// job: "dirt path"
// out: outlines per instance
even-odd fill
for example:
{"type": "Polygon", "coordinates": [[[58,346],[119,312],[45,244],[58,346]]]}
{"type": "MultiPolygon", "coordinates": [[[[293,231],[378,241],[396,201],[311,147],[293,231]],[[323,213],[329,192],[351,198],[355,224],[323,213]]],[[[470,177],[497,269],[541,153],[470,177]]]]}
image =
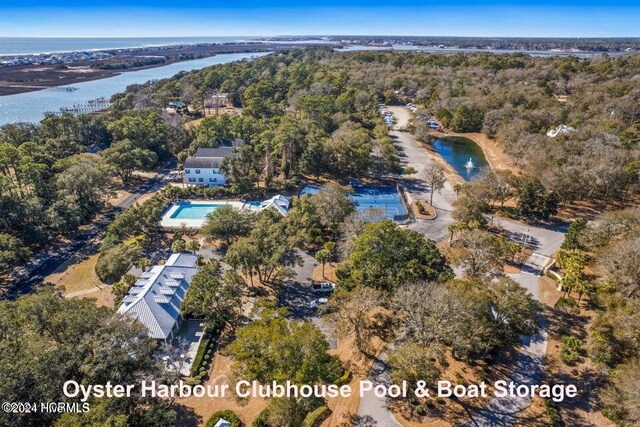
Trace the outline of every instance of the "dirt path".
{"type": "Polygon", "coordinates": [[[86,289],[84,290],[66,294],[63,296],[68,299],[86,295],[94,293],[102,290],[104,288],[100,287],[93,287],[95,288],[86,289]]]}

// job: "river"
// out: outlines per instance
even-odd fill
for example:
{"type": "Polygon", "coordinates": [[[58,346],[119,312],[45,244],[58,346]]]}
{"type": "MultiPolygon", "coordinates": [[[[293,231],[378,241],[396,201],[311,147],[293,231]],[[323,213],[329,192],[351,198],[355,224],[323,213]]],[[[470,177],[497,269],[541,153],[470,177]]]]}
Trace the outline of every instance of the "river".
{"type": "Polygon", "coordinates": [[[0,125],[16,122],[37,122],[41,120],[45,112],[57,112],[62,108],[84,103],[90,100],[98,98],[109,98],[116,93],[124,91],[128,85],[141,84],[151,80],[157,80],[171,77],[180,72],[196,70],[211,66],[265,55],[270,52],[255,53],[257,52],[247,53],[223,54],[201,59],[180,62],[158,67],[135,71],[125,72],[119,75],[107,78],[69,85],[78,89],[73,91],[47,89],[31,92],[4,96],[0,96],[0,125]]]}

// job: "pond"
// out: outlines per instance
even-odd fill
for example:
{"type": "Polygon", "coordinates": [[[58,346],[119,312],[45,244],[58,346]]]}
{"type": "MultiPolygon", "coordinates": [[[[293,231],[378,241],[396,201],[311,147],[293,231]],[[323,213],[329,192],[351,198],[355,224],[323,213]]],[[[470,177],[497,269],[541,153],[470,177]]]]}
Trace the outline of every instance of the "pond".
{"type": "Polygon", "coordinates": [[[489,166],[481,147],[471,140],[463,137],[451,137],[444,139],[437,138],[433,144],[434,150],[440,154],[447,163],[451,165],[460,176],[467,181],[469,181],[481,174],[483,170],[489,166]]]}

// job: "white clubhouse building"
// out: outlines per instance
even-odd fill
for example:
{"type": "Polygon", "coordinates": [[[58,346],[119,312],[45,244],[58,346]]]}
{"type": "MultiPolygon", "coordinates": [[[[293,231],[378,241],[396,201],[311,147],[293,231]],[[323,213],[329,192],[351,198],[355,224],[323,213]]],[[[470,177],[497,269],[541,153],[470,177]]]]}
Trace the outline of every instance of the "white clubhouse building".
{"type": "Polygon", "coordinates": [[[136,320],[146,327],[151,338],[164,341],[171,340],[178,330],[182,319],[181,312],[181,305],[191,284],[192,278],[198,271],[197,263],[198,257],[192,254],[182,253],[173,253],[164,265],[156,265],[150,271],[143,273],[124,298],[117,312],[121,316],[136,320]]]}
{"type": "Polygon", "coordinates": [[[221,186],[225,184],[228,179],[220,169],[222,162],[225,158],[234,157],[236,154],[236,149],[244,144],[244,140],[239,139],[231,140],[219,140],[220,147],[214,148],[199,148],[194,156],[186,159],[184,165],[184,181],[186,185],[193,186],[221,186]]]}

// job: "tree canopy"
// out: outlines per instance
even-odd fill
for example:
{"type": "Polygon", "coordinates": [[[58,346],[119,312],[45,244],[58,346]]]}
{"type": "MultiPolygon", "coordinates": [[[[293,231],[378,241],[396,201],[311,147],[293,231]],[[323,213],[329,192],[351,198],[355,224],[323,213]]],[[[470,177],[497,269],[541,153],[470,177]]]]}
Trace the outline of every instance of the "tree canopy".
{"type": "Polygon", "coordinates": [[[354,237],[352,250],[345,263],[338,271],[338,276],[341,285],[351,288],[358,286],[367,286],[391,291],[406,282],[421,280],[427,280],[444,281],[452,277],[452,271],[447,262],[436,246],[434,242],[415,232],[399,228],[393,221],[386,219],[382,221],[367,224],[360,235],[354,237]]]}

